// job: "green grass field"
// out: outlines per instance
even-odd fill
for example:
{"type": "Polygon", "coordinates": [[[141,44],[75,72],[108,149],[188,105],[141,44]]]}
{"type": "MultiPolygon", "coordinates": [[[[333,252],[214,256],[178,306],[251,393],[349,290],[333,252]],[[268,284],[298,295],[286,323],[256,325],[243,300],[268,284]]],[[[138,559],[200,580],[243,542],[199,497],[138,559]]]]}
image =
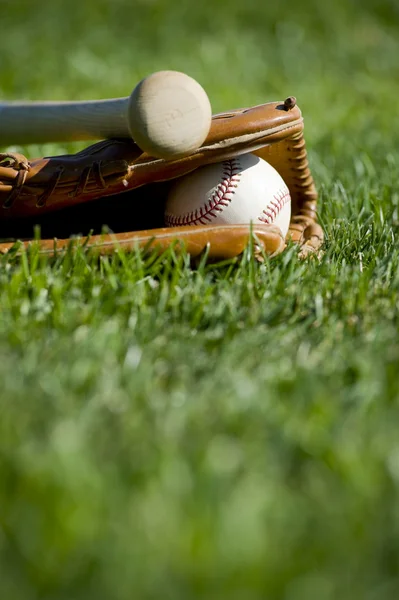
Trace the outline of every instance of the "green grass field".
{"type": "MultiPolygon", "coordinates": [[[[0,258],[0,597],[5,600],[127,600],[136,599],[323,600],[392,600],[399,592],[399,252],[396,239],[399,225],[399,110],[399,10],[396,0],[306,0],[296,3],[227,0],[223,2],[95,0],[39,3],[2,1],[1,5],[0,94],[2,99],[89,99],[128,95],[139,78],[162,68],[185,70],[208,90],[215,112],[296,96],[304,116],[310,162],[320,195],[320,218],[326,233],[325,253],[320,261],[298,261],[294,248],[264,264],[255,263],[249,249],[239,261],[190,269],[188,258],[169,252],[159,260],[135,253],[99,260],[87,253],[67,254],[52,262],[35,254],[0,258]]],[[[32,157],[75,150],[76,145],[17,148],[32,157]]]]}

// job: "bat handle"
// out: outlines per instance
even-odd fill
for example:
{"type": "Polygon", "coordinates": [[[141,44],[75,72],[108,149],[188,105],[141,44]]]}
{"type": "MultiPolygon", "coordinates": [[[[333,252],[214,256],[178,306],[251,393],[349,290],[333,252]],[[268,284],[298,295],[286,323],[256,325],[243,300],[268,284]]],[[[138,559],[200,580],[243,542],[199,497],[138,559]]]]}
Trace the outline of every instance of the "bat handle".
{"type": "Polygon", "coordinates": [[[19,145],[35,143],[61,142],[91,140],[111,138],[130,138],[126,117],[128,102],[128,98],[118,98],[94,101],[56,102],[18,102],[0,103],[0,145],[19,145]]]}

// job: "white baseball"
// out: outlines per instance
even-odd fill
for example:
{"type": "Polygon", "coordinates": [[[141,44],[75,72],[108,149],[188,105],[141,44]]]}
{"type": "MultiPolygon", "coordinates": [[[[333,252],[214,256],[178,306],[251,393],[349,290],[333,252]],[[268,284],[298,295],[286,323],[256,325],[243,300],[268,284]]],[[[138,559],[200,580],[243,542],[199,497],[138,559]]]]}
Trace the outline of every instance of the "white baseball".
{"type": "Polygon", "coordinates": [[[285,238],[288,231],[291,214],[291,201],[289,189],[280,175],[269,163],[251,153],[247,153],[226,161],[202,167],[176,181],[171,188],[165,205],[165,224],[170,227],[187,225],[267,223],[278,226],[285,238]]]}

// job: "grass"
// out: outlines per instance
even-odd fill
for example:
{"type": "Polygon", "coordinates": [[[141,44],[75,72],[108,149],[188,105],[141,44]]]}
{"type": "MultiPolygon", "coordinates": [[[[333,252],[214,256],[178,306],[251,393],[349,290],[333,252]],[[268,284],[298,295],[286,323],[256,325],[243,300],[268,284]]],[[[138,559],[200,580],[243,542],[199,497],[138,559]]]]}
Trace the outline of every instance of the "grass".
{"type": "MultiPolygon", "coordinates": [[[[325,252],[320,261],[299,261],[293,248],[265,264],[254,263],[249,247],[241,259],[224,264],[190,267],[188,258],[169,251],[161,259],[133,252],[100,259],[83,251],[49,260],[34,253],[0,259],[0,597],[11,600],[170,598],[318,600],[389,600],[398,594],[399,379],[399,252],[397,246],[399,187],[397,96],[399,14],[395,1],[305,2],[287,5],[254,2],[190,3],[104,1],[32,4],[21,0],[17,3],[3,2],[0,77],[2,98],[71,99],[128,95],[138,78],[163,67],[187,71],[208,89],[215,112],[295,95],[304,114],[312,170],[320,192],[320,217],[326,232],[325,252]]],[[[75,150],[76,145],[17,148],[32,157],[75,150]]]]}

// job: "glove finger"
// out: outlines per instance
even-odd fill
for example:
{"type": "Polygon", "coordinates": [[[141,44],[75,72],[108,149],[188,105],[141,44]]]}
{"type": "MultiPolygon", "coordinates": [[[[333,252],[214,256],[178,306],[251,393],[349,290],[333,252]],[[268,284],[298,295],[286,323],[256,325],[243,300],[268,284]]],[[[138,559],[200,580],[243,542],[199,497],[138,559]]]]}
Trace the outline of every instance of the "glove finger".
{"type": "MultiPolygon", "coordinates": [[[[40,251],[46,254],[53,255],[58,251],[71,247],[83,247],[97,249],[100,254],[113,253],[116,249],[131,250],[135,248],[147,248],[159,252],[163,252],[172,245],[184,247],[193,259],[207,250],[209,260],[223,260],[233,258],[241,254],[247,246],[252,234],[259,251],[263,250],[266,255],[275,256],[285,248],[285,242],[280,229],[272,225],[261,224],[252,226],[247,225],[199,226],[194,227],[186,226],[171,228],[164,228],[115,234],[104,234],[87,238],[79,238],[59,240],[52,240],[26,241],[21,243],[21,248],[27,248],[32,244],[38,244],[40,251]]],[[[8,242],[0,244],[0,253],[6,254],[16,244],[8,242]]]]}

